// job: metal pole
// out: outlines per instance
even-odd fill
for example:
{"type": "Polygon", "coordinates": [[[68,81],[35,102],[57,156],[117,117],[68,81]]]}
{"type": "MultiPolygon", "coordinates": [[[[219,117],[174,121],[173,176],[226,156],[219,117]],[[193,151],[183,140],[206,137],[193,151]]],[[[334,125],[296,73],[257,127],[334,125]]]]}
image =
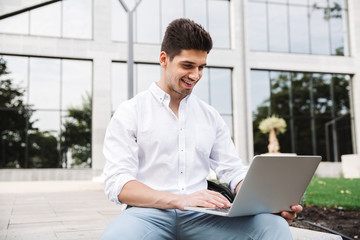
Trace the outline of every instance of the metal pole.
{"type": "Polygon", "coordinates": [[[133,39],[133,14],[138,6],[141,2],[142,0],[137,1],[136,4],[132,10],[129,9],[124,1],[125,0],[119,0],[120,3],[128,15],[128,59],[127,63],[128,75],[128,99],[132,98],[134,95],[134,72],[133,67],[134,63],[133,44],[134,46],[133,39]]]}
{"type": "Polygon", "coordinates": [[[131,12],[128,12],[128,60],[127,64],[128,74],[128,99],[132,98],[134,94],[134,82],[133,78],[134,74],[133,69],[134,60],[133,51],[133,11],[129,11],[131,12]]]}

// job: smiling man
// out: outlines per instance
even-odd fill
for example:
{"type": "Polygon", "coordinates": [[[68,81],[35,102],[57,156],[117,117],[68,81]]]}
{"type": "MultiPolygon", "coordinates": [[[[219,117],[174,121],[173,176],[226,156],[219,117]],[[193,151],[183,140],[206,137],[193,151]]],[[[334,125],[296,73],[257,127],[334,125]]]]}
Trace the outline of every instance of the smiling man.
{"type": "Polygon", "coordinates": [[[105,191],[109,199],[117,203],[127,204],[128,208],[111,222],[102,235],[101,240],[114,239],[136,240],[141,239],[186,239],[292,239],[286,220],[291,221],[302,208],[298,205],[293,206],[293,213],[283,212],[282,217],[271,214],[262,214],[246,217],[229,218],[184,210],[185,206],[220,207],[230,207],[230,202],[219,193],[208,190],[206,178],[210,169],[215,171],[219,181],[227,184],[233,192],[237,192],[247,171],[238,155],[231,139],[230,133],[224,121],[216,110],[192,94],[192,90],[201,78],[212,43],[210,35],[199,25],[188,19],[177,19],[168,26],[163,41],[159,60],[162,70],[160,80],[152,84],[148,90],[121,104],[116,111],[108,127],[104,143],[104,154],[107,161],[104,168],[105,182],[105,191]]]}

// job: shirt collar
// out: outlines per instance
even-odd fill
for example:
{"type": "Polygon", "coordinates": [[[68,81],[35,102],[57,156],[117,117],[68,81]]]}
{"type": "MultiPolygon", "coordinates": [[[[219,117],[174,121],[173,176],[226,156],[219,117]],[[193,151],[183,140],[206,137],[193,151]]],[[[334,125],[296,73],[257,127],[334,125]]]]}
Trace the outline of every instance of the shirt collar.
{"type": "MultiPolygon", "coordinates": [[[[170,95],[164,91],[158,86],[156,82],[153,82],[150,87],[150,90],[153,95],[155,98],[159,103],[163,103],[166,99],[170,100],[170,95]]],[[[181,101],[187,102],[191,94],[187,96],[181,101]]]]}

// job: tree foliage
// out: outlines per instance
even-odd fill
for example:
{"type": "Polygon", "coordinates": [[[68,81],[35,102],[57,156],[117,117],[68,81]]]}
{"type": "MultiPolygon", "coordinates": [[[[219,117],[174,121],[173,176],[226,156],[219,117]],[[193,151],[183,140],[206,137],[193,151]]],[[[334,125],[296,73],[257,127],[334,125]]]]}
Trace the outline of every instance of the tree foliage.
{"type": "Polygon", "coordinates": [[[90,158],[91,160],[91,111],[92,101],[91,97],[88,93],[83,99],[82,105],[80,108],[72,107],[68,108],[68,114],[64,123],[63,122],[62,143],[62,152],[65,160],[67,163],[67,152],[70,151],[73,160],[72,165],[81,165],[85,167],[90,167],[91,165],[90,158]]]}

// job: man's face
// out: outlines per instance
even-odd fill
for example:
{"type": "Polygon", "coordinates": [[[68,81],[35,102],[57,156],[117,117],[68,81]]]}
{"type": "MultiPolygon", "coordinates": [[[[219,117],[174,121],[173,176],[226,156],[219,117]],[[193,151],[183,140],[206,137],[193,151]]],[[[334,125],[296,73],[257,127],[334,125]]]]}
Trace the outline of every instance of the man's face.
{"type": "Polygon", "coordinates": [[[200,50],[182,50],[180,54],[175,56],[171,61],[169,57],[166,53],[162,52],[160,56],[160,62],[164,72],[160,83],[164,91],[168,93],[170,96],[175,97],[183,98],[190,94],[195,86],[202,76],[204,67],[206,66],[207,52],[200,50]]]}

